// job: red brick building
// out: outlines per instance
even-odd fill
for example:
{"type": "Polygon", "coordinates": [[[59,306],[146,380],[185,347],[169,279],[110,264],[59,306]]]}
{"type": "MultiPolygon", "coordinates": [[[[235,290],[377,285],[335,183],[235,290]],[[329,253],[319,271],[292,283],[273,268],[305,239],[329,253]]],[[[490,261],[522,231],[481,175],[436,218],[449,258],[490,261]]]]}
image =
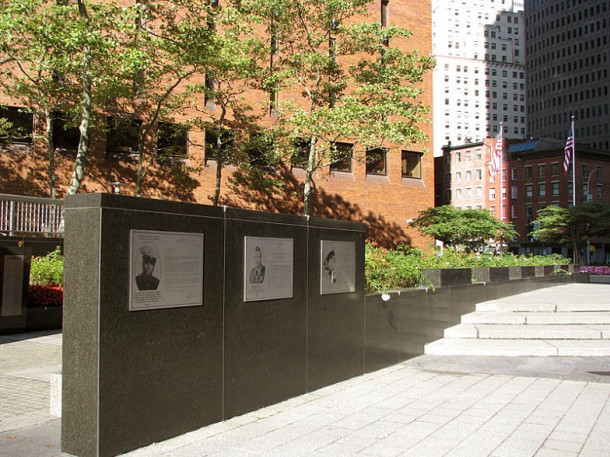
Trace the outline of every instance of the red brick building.
{"type": "MultiPolygon", "coordinates": [[[[558,247],[538,242],[530,237],[538,210],[550,205],[568,207],[573,205],[574,189],[576,192],[576,205],[588,199],[610,201],[610,154],[580,144],[576,144],[575,175],[575,186],[572,179],[572,171],[566,174],[563,167],[565,141],[547,138],[505,142],[501,173],[497,174],[495,180],[490,178],[488,168],[491,152],[495,147],[496,139],[487,138],[485,142],[444,147],[443,156],[436,158],[437,205],[450,204],[460,208],[487,209],[503,221],[513,223],[519,235],[512,246],[518,253],[531,252],[545,254],[558,251],[558,247]]],[[[609,252],[604,243],[598,243],[598,260],[602,262],[603,252],[609,252]]]]}
{"type": "MultiPolygon", "coordinates": [[[[336,219],[363,221],[369,227],[369,236],[388,245],[403,242],[426,248],[431,242],[409,227],[406,221],[417,216],[418,212],[434,205],[434,160],[431,151],[432,125],[426,124],[421,127],[430,140],[424,149],[415,148],[411,145],[396,145],[389,148],[382,167],[374,169],[354,158],[339,171],[327,170],[316,177],[313,215],[336,219]]],[[[188,134],[188,172],[172,170],[171,164],[152,166],[142,189],[142,195],[146,197],[209,204],[215,187],[215,162],[205,157],[205,133],[191,130],[188,134]]],[[[98,119],[98,127],[92,134],[91,148],[81,192],[113,192],[113,182],[122,182],[121,193],[134,195],[136,175],[136,156],[127,149],[127,153],[117,154],[117,138],[113,137],[112,126],[103,119],[98,119]],[[104,125],[109,126],[110,130],[106,133],[104,125]]],[[[33,135],[10,145],[0,144],[0,193],[39,196],[48,196],[48,162],[43,144],[33,135]]],[[[272,170],[273,177],[282,181],[284,186],[280,194],[262,191],[254,191],[244,182],[229,187],[229,180],[235,171],[232,167],[224,167],[220,202],[225,205],[275,212],[300,213],[302,209],[301,196],[304,171],[287,163],[281,163],[272,170]]],[[[419,0],[389,3],[385,0],[373,0],[370,7],[373,15],[381,20],[381,5],[384,4],[386,23],[401,26],[413,31],[413,35],[407,42],[408,50],[416,49],[423,55],[431,55],[431,7],[429,1],[419,0]]],[[[67,131],[56,139],[57,147],[56,165],[57,188],[61,196],[67,187],[72,171],[75,152],[75,138],[67,131]]],[[[5,94],[0,94],[1,114],[12,116],[27,127],[35,125],[38,133],[42,130],[41,122],[17,110],[18,104],[5,94]]],[[[432,106],[432,73],[426,75],[422,85],[424,92],[421,100],[424,105],[432,106]]],[[[287,90],[278,97],[283,100],[297,96],[294,91],[287,90]]],[[[247,96],[254,102],[262,94],[253,92],[247,96]]],[[[263,122],[274,122],[271,117],[263,122]]]]}

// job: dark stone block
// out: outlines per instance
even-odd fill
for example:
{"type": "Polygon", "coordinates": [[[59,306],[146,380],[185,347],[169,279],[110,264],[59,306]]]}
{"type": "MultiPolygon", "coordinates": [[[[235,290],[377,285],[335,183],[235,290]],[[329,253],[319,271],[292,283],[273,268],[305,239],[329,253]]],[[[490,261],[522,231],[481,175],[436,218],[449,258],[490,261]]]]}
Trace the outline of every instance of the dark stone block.
{"type": "Polygon", "coordinates": [[[364,268],[356,268],[356,283],[355,292],[321,295],[321,240],[340,241],[356,241],[355,265],[364,265],[364,244],[366,233],[363,225],[351,223],[340,223],[313,218],[309,220],[308,253],[308,278],[307,349],[307,390],[309,391],[359,375],[364,372],[364,331],[365,325],[364,268]]]}
{"type": "Polygon", "coordinates": [[[229,209],[226,215],[226,238],[232,242],[227,243],[225,257],[226,261],[225,328],[225,388],[224,392],[225,418],[241,414],[306,392],[307,274],[298,274],[307,270],[307,220],[303,217],[253,212],[229,209]],[[293,239],[294,270],[293,275],[293,294],[292,298],[248,302],[244,301],[244,236],[293,239]]]}

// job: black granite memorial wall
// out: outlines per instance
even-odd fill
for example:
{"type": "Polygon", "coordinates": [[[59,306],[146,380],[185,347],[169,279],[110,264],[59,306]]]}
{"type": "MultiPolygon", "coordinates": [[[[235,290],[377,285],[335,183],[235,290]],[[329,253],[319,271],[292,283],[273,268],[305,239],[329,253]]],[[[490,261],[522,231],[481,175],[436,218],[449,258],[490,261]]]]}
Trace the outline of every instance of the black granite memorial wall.
{"type": "Polygon", "coordinates": [[[62,451],[79,456],[111,456],[155,442],[364,373],[364,225],[354,223],[151,200],[107,194],[89,194],[66,198],[66,209],[62,413],[62,451]],[[141,239],[148,235],[173,236],[177,233],[203,236],[203,279],[202,306],[163,307],[162,299],[171,287],[163,275],[169,270],[167,258],[155,262],[153,272],[161,276],[157,291],[135,291],[134,269],[141,268],[134,260],[141,250],[144,271],[144,255],[159,256],[135,245],[134,230],[141,239]],[[321,240],[354,242],[354,292],[321,294],[321,240]],[[252,253],[259,244],[266,267],[265,280],[260,283],[254,278],[252,253]],[[141,297],[147,300],[143,306],[130,311],[141,297]],[[146,307],[157,300],[158,307],[146,307]]]}

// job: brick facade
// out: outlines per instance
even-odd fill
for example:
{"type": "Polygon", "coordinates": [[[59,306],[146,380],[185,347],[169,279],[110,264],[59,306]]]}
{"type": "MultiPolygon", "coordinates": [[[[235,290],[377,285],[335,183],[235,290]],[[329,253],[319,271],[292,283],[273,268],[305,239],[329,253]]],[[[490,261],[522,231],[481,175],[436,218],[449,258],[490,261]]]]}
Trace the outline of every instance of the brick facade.
{"type": "MultiPolygon", "coordinates": [[[[390,147],[387,158],[387,172],[385,176],[367,175],[364,161],[353,160],[352,173],[321,173],[316,178],[313,215],[336,219],[363,221],[368,227],[370,237],[389,245],[405,242],[422,248],[429,247],[430,240],[420,236],[417,231],[410,229],[406,221],[417,216],[417,212],[434,205],[434,159],[431,152],[432,125],[421,125],[429,140],[421,160],[421,178],[403,178],[401,174],[401,150],[417,151],[410,145],[390,147]]],[[[209,204],[214,191],[215,175],[215,162],[204,160],[204,132],[190,131],[189,139],[188,173],[177,171],[169,164],[152,166],[142,188],[142,195],[146,197],[209,204]]],[[[254,191],[244,182],[229,188],[228,181],[235,171],[232,167],[224,167],[220,203],[231,206],[276,212],[301,213],[304,170],[282,163],[274,169],[273,175],[285,184],[279,193],[254,191]]],[[[41,141],[35,140],[35,153],[31,145],[0,145],[0,193],[40,196],[48,196],[48,158],[41,141]]],[[[91,148],[81,192],[113,192],[112,182],[124,183],[120,192],[130,195],[134,194],[136,177],[136,157],[126,155],[120,159],[107,156],[106,149],[105,119],[98,119],[92,136],[91,148]]],[[[390,2],[388,22],[412,30],[414,35],[404,44],[408,50],[417,49],[421,55],[431,55],[431,9],[429,1],[418,0],[409,2],[390,2]]],[[[57,188],[61,197],[70,179],[75,152],[58,150],[56,161],[57,188]]],[[[424,77],[422,103],[432,107],[432,77],[431,72],[424,77]]],[[[380,0],[370,2],[374,17],[380,15],[380,0]]],[[[287,90],[280,93],[280,100],[297,97],[297,92],[287,90]]],[[[10,98],[0,95],[0,105],[16,105],[10,98]]],[[[251,101],[259,100],[261,93],[247,94],[251,101]]],[[[274,122],[270,116],[263,122],[274,122]]]]}

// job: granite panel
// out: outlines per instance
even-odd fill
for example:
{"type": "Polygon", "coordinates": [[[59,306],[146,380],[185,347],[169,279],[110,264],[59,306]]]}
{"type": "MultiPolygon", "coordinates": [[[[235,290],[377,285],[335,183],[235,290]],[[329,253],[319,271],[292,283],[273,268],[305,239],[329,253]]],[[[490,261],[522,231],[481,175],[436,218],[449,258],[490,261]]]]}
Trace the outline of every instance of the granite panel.
{"type": "Polygon", "coordinates": [[[364,336],[365,316],[364,293],[364,244],[366,232],[363,225],[352,223],[344,224],[338,221],[323,221],[312,218],[309,223],[308,240],[308,302],[307,325],[307,390],[311,391],[364,373],[364,336]],[[322,295],[320,290],[321,266],[321,240],[342,241],[355,241],[355,276],[356,283],[355,292],[322,295]]]}
{"type": "Polygon", "coordinates": [[[306,392],[306,342],[307,306],[307,219],[303,217],[228,209],[226,213],[226,232],[225,269],[226,285],[224,321],[225,325],[225,347],[224,418],[229,418],[306,392]],[[273,238],[293,238],[293,298],[244,302],[244,240],[245,236],[273,238]]]}
{"type": "Polygon", "coordinates": [[[61,439],[63,452],[84,457],[97,456],[98,432],[98,386],[99,334],[98,322],[99,258],[100,208],[87,208],[76,211],[70,204],[76,200],[67,198],[64,215],[65,219],[65,263],[62,348],[62,426],[61,439]]]}

